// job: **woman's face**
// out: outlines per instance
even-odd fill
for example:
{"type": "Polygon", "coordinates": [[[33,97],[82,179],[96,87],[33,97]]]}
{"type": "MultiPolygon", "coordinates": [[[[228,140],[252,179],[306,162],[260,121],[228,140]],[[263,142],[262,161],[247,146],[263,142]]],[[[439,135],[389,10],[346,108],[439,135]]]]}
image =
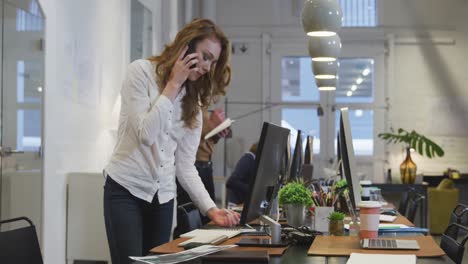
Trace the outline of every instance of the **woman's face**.
{"type": "Polygon", "coordinates": [[[209,37],[211,38],[206,38],[202,40],[196,44],[195,52],[198,53],[198,64],[197,62],[198,71],[191,72],[187,78],[191,81],[195,81],[203,75],[211,71],[211,67],[215,67],[221,52],[221,45],[218,39],[214,37],[209,37]]]}

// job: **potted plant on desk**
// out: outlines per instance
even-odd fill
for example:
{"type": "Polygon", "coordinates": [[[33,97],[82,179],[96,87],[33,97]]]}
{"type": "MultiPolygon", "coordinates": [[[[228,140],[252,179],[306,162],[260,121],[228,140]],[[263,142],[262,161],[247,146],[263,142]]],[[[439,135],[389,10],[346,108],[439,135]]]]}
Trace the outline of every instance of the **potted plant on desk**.
{"type": "Polygon", "coordinates": [[[345,214],[341,212],[335,211],[331,213],[328,218],[329,220],[329,233],[330,235],[339,236],[343,236],[344,234],[344,222],[345,214]]]}
{"type": "Polygon", "coordinates": [[[282,205],[286,212],[287,221],[289,225],[297,227],[303,225],[304,216],[304,212],[305,208],[310,208],[312,205],[312,201],[311,194],[310,190],[306,188],[304,184],[300,182],[290,182],[280,189],[278,196],[278,201],[280,205],[282,205]]]}
{"type": "Polygon", "coordinates": [[[389,143],[404,143],[406,150],[406,156],[405,160],[401,163],[400,168],[400,174],[401,182],[405,184],[413,184],[415,180],[417,165],[411,160],[410,150],[413,149],[421,155],[427,154],[425,155],[430,158],[437,156],[442,157],[444,153],[443,149],[437,144],[431,140],[413,130],[409,132],[399,127],[397,133],[392,132],[386,133],[382,133],[378,134],[378,137],[385,140],[389,143]]]}

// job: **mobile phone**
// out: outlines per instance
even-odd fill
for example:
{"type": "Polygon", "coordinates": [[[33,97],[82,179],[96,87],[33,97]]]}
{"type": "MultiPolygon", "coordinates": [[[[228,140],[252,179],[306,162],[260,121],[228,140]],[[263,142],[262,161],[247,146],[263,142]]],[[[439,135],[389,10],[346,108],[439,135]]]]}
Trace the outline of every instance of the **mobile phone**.
{"type": "MultiPolygon", "coordinates": [[[[193,40],[188,44],[188,48],[184,56],[184,57],[190,54],[195,52],[195,41],[193,40]]],[[[194,64],[189,67],[191,68],[195,68],[197,64],[194,64]]]]}

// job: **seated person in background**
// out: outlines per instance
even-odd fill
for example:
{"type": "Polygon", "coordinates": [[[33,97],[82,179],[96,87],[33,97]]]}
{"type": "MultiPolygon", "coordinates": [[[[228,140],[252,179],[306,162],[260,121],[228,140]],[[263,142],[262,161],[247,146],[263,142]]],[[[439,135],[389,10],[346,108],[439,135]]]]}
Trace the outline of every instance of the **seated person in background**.
{"type": "Polygon", "coordinates": [[[254,176],[255,170],[255,154],[257,150],[257,142],[250,147],[249,151],[244,154],[237,163],[235,168],[231,176],[228,180],[226,186],[229,192],[228,202],[235,204],[242,204],[244,201],[246,195],[249,190],[249,186],[250,180],[254,176]]]}

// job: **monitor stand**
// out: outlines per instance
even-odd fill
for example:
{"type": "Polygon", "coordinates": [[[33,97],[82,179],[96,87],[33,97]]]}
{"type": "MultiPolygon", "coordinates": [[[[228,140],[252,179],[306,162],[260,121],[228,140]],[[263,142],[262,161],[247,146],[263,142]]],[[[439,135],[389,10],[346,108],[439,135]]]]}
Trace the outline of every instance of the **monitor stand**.
{"type": "Polygon", "coordinates": [[[259,218],[261,222],[266,223],[269,227],[271,238],[242,238],[239,242],[235,243],[240,246],[271,247],[284,247],[288,245],[288,242],[281,239],[281,225],[277,222],[270,218],[271,217],[262,214],[259,218]]]}

